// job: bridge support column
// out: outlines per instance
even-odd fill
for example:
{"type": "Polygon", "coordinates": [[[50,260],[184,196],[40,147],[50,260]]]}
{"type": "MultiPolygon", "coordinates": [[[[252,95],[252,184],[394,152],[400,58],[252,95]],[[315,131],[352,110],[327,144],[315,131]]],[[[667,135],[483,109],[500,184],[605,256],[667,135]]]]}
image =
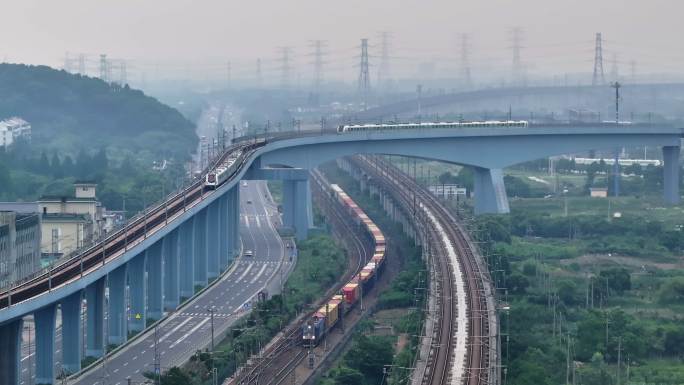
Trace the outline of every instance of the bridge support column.
{"type": "Polygon", "coordinates": [[[163,240],[162,250],[164,270],[164,306],[166,310],[173,310],[179,305],[180,293],[180,280],[179,257],[179,234],[180,228],[177,228],[167,235],[163,240]]]}
{"type": "Polygon", "coordinates": [[[217,228],[218,238],[218,251],[220,272],[224,271],[228,266],[231,255],[229,254],[228,241],[228,213],[227,202],[228,194],[225,194],[218,199],[218,224],[217,228]]]}
{"type": "Polygon", "coordinates": [[[86,313],[87,326],[86,356],[99,358],[103,355],[104,347],[104,324],[105,288],[105,278],[101,278],[90,285],[86,288],[87,315],[86,313]]]}
{"type": "Polygon", "coordinates": [[[194,285],[203,287],[207,285],[207,209],[205,208],[197,213],[194,223],[194,231],[193,235],[194,241],[194,259],[195,265],[194,285]]]}
{"type": "Polygon", "coordinates": [[[240,226],[241,222],[240,207],[240,191],[238,186],[236,186],[228,192],[228,198],[227,202],[228,206],[228,234],[230,258],[231,261],[240,251],[241,246],[240,237],[240,226]]]}
{"type": "Polygon", "coordinates": [[[82,339],[83,335],[82,330],[82,292],[79,291],[63,299],[61,303],[62,333],[62,366],[65,372],[69,374],[75,373],[81,370],[82,348],[82,339]]]}
{"type": "Polygon", "coordinates": [[[0,326],[0,374],[0,385],[17,385],[20,383],[21,371],[21,357],[22,335],[23,323],[22,319],[17,319],[4,324],[0,326]]]}
{"type": "MultiPolygon", "coordinates": [[[[147,250],[147,307],[146,314],[147,318],[157,320],[161,318],[163,311],[163,286],[164,272],[162,262],[163,245],[164,239],[157,241],[152,247],[147,250]]],[[[144,328],[146,325],[146,320],[143,320],[144,328]]],[[[168,235],[164,238],[170,237],[168,235]]]]}
{"type": "Polygon", "coordinates": [[[207,260],[208,264],[207,269],[207,279],[217,278],[221,270],[219,254],[219,221],[220,199],[218,199],[208,206],[207,213],[206,229],[207,239],[207,260]]]}
{"type": "MultiPolygon", "coordinates": [[[[144,329],[146,314],[146,308],[147,286],[145,276],[147,257],[147,251],[137,255],[127,263],[129,287],[129,305],[130,307],[128,317],[128,331],[138,332],[144,329]]],[[[110,289],[110,296],[112,295],[110,289]]]]}
{"type": "Polygon", "coordinates": [[[35,384],[52,384],[55,378],[54,367],[55,338],[56,304],[52,304],[40,309],[34,313],[35,327],[36,339],[35,337],[36,371],[36,375],[35,384]]]}
{"type": "Polygon", "coordinates": [[[666,146],[662,148],[664,164],[664,200],[666,204],[674,205],[679,204],[680,200],[679,181],[679,168],[680,146],[666,146]]]}
{"type": "Polygon", "coordinates": [[[180,225],[179,232],[180,270],[180,294],[181,298],[190,298],[194,293],[194,242],[194,238],[193,234],[194,230],[194,224],[195,218],[193,217],[180,225]]]}
{"type": "Polygon", "coordinates": [[[501,169],[489,169],[474,167],[474,181],[475,203],[475,215],[491,213],[500,214],[509,213],[509,207],[503,179],[503,173],[501,169]]]}
{"type": "Polygon", "coordinates": [[[285,226],[293,228],[298,240],[307,239],[308,231],[312,224],[311,194],[308,180],[283,180],[283,220],[285,226]]]}
{"type": "Polygon", "coordinates": [[[123,343],[127,340],[127,319],[126,292],[127,270],[128,264],[124,264],[108,274],[109,300],[108,323],[108,344],[112,344],[119,345],[123,343]]]}

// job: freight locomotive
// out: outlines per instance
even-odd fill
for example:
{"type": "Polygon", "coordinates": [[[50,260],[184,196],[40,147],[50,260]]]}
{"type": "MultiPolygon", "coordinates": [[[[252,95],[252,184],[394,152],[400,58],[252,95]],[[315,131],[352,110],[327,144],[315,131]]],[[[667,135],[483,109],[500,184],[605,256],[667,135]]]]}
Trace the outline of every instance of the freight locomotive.
{"type": "Polygon", "coordinates": [[[387,124],[374,124],[352,125],[340,125],[337,129],[338,134],[353,132],[378,131],[414,129],[441,129],[464,128],[477,128],[500,127],[529,127],[529,122],[524,120],[518,121],[509,120],[507,121],[488,121],[456,122],[437,122],[415,123],[387,124]]]}
{"type": "Polygon", "coordinates": [[[316,346],[344,315],[353,309],[355,305],[363,300],[363,295],[371,289],[384,269],[386,250],[386,243],[384,235],[378,227],[352,199],[336,184],[331,184],[330,193],[347,211],[351,216],[355,224],[369,237],[374,249],[374,253],[361,270],[348,282],[342,288],[339,292],[326,301],[324,305],[316,311],[302,327],[302,343],[306,346],[316,346]]]}

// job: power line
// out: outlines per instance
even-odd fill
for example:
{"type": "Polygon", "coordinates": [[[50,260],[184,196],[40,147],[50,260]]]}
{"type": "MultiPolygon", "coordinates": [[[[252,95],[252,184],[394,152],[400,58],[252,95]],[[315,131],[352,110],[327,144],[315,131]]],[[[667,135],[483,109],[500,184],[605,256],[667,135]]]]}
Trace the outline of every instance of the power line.
{"type": "Polygon", "coordinates": [[[256,77],[257,87],[260,88],[262,87],[262,81],[263,83],[262,74],[262,65],[261,58],[257,58],[256,65],[256,77]]]}
{"type": "Polygon", "coordinates": [[[595,46],[594,61],[594,67],[592,81],[593,86],[605,84],[605,77],[603,65],[603,60],[602,35],[600,32],[596,34],[595,46]]]}

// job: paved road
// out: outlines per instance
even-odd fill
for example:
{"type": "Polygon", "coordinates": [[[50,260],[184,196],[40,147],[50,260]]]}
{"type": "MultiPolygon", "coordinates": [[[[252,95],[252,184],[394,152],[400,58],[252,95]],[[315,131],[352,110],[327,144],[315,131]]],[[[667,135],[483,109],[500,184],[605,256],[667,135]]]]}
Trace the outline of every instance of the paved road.
{"type": "MultiPolygon", "coordinates": [[[[289,259],[290,253],[276,231],[276,226],[280,221],[276,206],[272,202],[264,182],[253,181],[241,184],[241,236],[244,250],[253,250],[254,257],[243,257],[234,263],[229,272],[217,283],[193,301],[169,316],[157,329],[157,346],[162,370],[184,363],[196,350],[210,345],[211,329],[210,315],[207,309],[214,307],[214,323],[215,335],[221,335],[249,308],[257,293],[265,287],[269,293],[276,293],[295,263],[289,259]]],[[[144,380],[142,373],[154,370],[154,331],[150,331],[101,364],[70,383],[86,385],[97,384],[124,385],[128,376],[135,382],[144,380]]],[[[32,332],[30,354],[26,335],[22,357],[22,385],[32,384],[35,379],[35,362],[33,334],[32,332]],[[29,372],[33,376],[29,382],[29,372]]],[[[56,345],[57,361],[61,358],[61,335],[58,328],[56,345]]]]}

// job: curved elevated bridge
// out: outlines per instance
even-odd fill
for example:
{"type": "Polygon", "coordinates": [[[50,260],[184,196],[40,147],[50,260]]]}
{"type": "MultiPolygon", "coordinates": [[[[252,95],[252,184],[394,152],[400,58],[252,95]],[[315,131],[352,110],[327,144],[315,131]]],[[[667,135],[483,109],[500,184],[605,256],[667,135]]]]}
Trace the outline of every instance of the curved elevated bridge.
{"type": "MultiPolygon", "coordinates": [[[[326,161],[354,154],[387,154],[432,159],[473,166],[475,170],[476,213],[507,213],[508,209],[502,169],[513,164],[554,155],[644,145],[662,147],[664,162],[664,197],[667,204],[679,203],[679,158],[682,129],[667,127],[596,125],[565,125],[518,128],[426,129],[344,133],[314,131],[271,135],[263,145],[248,137],[227,149],[222,158],[239,149],[243,151],[236,174],[216,189],[206,190],[202,178],[152,208],[97,244],[27,281],[19,283],[0,293],[0,384],[19,384],[22,317],[34,314],[36,326],[36,383],[54,383],[54,347],[57,307],[61,307],[63,340],[80,341],[82,334],[81,309],[86,298],[87,328],[86,354],[97,357],[103,354],[105,345],[125,343],[129,330],[141,330],[145,320],[128,320],[127,309],[151,318],[161,317],[164,311],[174,309],[182,299],[192,296],[196,287],[206,286],[208,281],[226,268],[238,248],[238,184],[241,179],[283,179],[283,223],[294,230],[299,239],[305,238],[311,223],[311,212],[308,170],[326,161]],[[107,331],[105,336],[104,306],[108,306],[107,331]],[[147,293],[138,282],[143,282],[147,273],[147,293]],[[105,303],[105,287],[109,287],[109,301],[105,303]],[[126,289],[131,292],[129,304],[126,300],[126,289]],[[140,263],[140,258],[147,258],[147,263],[140,263]]],[[[64,344],[63,367],[70,372],[80,371],[82,354],[81,344],[64,344]]]]}

